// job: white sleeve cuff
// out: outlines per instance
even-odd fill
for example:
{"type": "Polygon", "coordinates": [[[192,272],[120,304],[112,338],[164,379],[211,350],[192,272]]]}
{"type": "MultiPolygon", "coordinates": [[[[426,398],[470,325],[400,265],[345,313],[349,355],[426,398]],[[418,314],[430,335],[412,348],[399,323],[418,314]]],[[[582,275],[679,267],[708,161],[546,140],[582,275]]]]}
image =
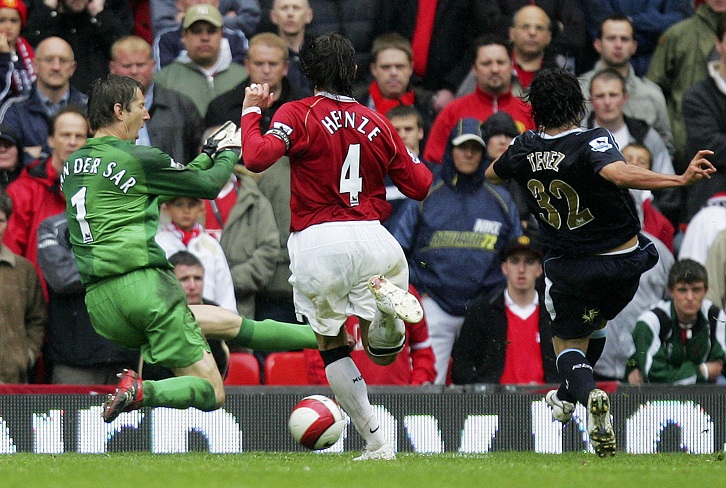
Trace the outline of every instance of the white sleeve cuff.
{"type": "Polygon", "coordinates": [[[241,115],[242,117],[249,113],[257,113],[261,115],[262,113],[260,107],[254,106],[253,107],[249,107],[243,111],[241,115]]]}

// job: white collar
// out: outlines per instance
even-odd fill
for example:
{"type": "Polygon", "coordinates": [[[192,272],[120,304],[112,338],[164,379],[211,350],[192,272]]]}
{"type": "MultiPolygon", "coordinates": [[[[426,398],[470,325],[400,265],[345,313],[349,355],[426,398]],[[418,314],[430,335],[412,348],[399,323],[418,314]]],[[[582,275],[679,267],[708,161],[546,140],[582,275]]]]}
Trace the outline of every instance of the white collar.
{"type": "Polygon", "coordinates": [[[330,93],[331,92],[322,91],[318,91],[320,92],[316,92],[316,95],[323,96],[337,101],[346,102],[354,102],[357,101],[353,98],[348,96],[330,93]]]}
{"type": "Polygon", "coordinates": [[[538,134],[541,138],[546,139],[554,139],[558,138],[563,137],[572,133],[580,132],[584,132],[583,128],[577,127],[560,133],[555,135],[549,135],[542,131],[543,132],[538,132],[538,134]]]}

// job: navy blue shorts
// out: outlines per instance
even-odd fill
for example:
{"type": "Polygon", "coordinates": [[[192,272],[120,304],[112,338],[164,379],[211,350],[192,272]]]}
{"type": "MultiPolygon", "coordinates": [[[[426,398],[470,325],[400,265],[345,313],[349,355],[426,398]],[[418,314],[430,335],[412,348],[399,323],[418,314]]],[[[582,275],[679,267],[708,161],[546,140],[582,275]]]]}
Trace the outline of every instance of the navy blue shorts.
{"type": "Polygon", "coordinates": [[[638,248],[630,253],[606,256],[598,255],[548,255],[544,263],[546,284],[545,303],[551,318],[553,335],[563,339],[573,339],[587,337],[599,326],[602,320],[609,320],[615,317],[632,299],[638,289],[640,276],[655,265],[659,258],[656,246],[643,235],[639,235],[638,248]]]}

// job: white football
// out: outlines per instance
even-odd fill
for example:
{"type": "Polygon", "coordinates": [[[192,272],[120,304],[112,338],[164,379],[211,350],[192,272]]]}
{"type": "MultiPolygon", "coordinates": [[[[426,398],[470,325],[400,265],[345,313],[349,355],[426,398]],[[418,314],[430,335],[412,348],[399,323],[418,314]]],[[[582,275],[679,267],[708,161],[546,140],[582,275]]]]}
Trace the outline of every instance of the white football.
{"type": "Polygon", "coordinates": [[[333,445],[340,437],[346,422],[338,405],[334,400],[322,395],[312,395],[304,398],[293,407],[288,422],[288,428],[295,441],[307,448],[313,450],[325,449],[333,445]]]}

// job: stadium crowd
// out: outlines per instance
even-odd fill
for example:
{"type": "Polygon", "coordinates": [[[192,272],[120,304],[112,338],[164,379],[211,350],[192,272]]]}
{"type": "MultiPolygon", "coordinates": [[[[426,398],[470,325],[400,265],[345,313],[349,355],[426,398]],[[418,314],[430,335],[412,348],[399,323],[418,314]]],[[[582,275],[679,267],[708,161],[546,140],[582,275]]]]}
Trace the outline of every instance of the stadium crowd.
{"type": "MultiPolygon", "coordinates": [[[[301,71],[299,52],[306,38],[334,31],[346,36],[355,47],[358,67],[353,93],[359,102],[389,118],[410,152],[429,166],[436,180],[423,204],[409,199],[389,186],[386,197],[393,209],[384,224],[405,250],[411,270],[411,292],[420,297],[426,320],[406,326],[406,348],[393,365],[381,369],[362,354],[351,355],[370,384],[414,385],[489,382],[513,384],[558,383],[547,320],[537,223],[517,186],[486,183],[483,173],[519,133],[536,128],[526,100],[532,79],[541,68],[559,66],[578,76],[589,109],[581,127],[602,127],[611,132],[627,162],[669,174],[682,174],[696,150],[709,149],[717,174],[686,189],[630,190],[644,232],[657,246],[661,262],[642,277],[635,299],[610,324],[602,358],[595,368],[595,380],[631,382],[722,383],[726,338],[722,319],[726,301],[726,252],[726,21],[726,0],[623,1],[619,0],[468,0],[452,4],[442,1],[327,0],[0,0],[0,342],[0,383],[116,382],[113,371],[139,366],[139,355],[108,344],[93,331],[83,301],[84,292],[63,235],[65,203],[58,181],[64,160],[93,136],[84,118],[91,82],[109,73],[131,77],[143,85],[150,119],[140,131],[136,145],[156,146],[184,165],[200,154],[205,137],[229,119],[239,126],[246,87],[267,82],[275,100],[262,114],[259,127],[266,132],[276,111],[283,103],[313,95],[313,89],[301,71]],[[698,275],[669,274],[671,266],[684,260],[698,275]],[[79,374],[90,367],[98,374],[79,374]],[[525,285],[515,285],[519,273],[525,285]]],[[[286,156],[260,174],[246,169],[243,154],[227,184],[213,201],[182,196],[165,202],[157,240],[170,258],[180,250],[193,254],[204,268],[202,298],[253,319],[305,323],[294,309],[287,241],[290,231],[290,164],[286,156]]],[[[271,354],[223,344],[217,362],[225,371],[236,367],[235,354],[255,355],[262,385],[271,354]]],[[[325,383],[320,357],[306,349],[303,362],[307,384],[325,383]]],[[[359,325],[349,320],[347,330],[352,352],[362,350],[359,325]]]]}

